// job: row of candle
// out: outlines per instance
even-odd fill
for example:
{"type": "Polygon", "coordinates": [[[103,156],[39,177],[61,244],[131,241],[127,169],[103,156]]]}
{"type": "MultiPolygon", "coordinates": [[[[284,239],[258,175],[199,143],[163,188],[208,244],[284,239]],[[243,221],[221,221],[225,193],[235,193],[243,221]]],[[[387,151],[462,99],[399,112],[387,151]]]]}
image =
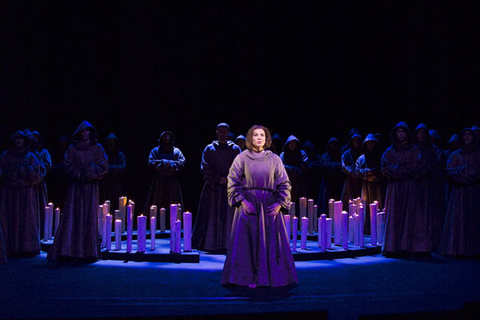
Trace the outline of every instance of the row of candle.
{"type": "Polygon", "coordinates": [[[54,208],[54,204],[50,202],[44,209],[44,237],[43,239],[45,242],[53,239],[54,234],[57,232],[60,220],[60,217],[61,213],[59,208],[53,209],[54,208]]]}

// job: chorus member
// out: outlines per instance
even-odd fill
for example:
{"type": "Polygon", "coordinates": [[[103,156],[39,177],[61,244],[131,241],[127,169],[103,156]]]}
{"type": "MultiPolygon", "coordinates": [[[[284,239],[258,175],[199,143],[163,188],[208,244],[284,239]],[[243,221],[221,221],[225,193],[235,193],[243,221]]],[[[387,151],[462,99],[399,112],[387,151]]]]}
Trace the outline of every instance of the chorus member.
{"type": "Polygon", "coordinates": [[[271,145],[271,137],[268,129],[260,125],[253,125],[247,133],[247,150],[236,157],[230,169],[228,177],[228,200],[230,205],[235,208],[235,213],[232,230],[221,282],[225,285],[232,285],[247,286],[251,288],[262,287],[280,287],[298,283],[298,280],[281,209],[288,210],[290,203],[290,193],[291,187],[287,173],[281,159],[270,150],[265,150],[271,145]]]}
{"type": "Polygon", "coordinates": [[[108,172],[108,160],[102,144],[97,143],[97,132],[93,125],[87,121],[83,121],[72,135],[73,144],[69,146],[65,153],[64,162],[66,172],[69,182],[66,204],[54,242],[47,255],[48,261],[67,260],[76,260],[92,262],[99,258],[99,242],[97,219],[99,200],[99,180],[108,172]]]}
{"type": "Polygon", "coordinates": [[[348,208],[349,200],[357,198],[361,196],[361,191],[362,181],[358,175],[355,169],[355,163],[357,159],[362,153],[362,137],[359,133],[354,133],[351,137],[349,143],[349,149],[342,153],[341,161],[342,165],[342,169],[345,174],[345,182],[343,186],[342,194],[341,199],[343,203],[344,208],[348,208]]]}
{"type": "Polygon", "coordinates": [[[303,150],[302,151],[300,141],[295,135],[290,135],[287,139],[283,147],[283,151],[280,155],[280,159],[281,159],[284,165],[290,181],[291,185],[292,185],[291,196],[296,203],[300,197],[306,197],[305,173],[307,165],[308,159],[307,153],[303,150]]]}
{"type": "Polygon", "coordinates": [[[118,209],[119,197],[126,195],[126,156],[120,149],[120,142],[118,138],[113,132],[107,135],[104,141],[104,147],[108,160],[108,171],[100,181],[99,187],[100,193],[100,202],[108,200],[111,201],[112,209],[118,209]]]}

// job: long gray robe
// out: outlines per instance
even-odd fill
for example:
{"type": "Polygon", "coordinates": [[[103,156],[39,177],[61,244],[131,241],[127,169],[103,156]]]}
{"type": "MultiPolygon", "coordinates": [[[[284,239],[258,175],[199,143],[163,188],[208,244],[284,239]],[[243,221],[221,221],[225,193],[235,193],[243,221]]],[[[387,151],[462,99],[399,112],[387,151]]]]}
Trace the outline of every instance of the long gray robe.
{"type": "Polygon", "coordinates": [[[229,244],[221,282],[225,284],[231,284],[244,286],[251,285],[278,287],[299,282],[297,276],[283,217],[281,212],[274,216],[266,216],[266,208],[277,201],[284,209],[289,208],[290,200],[291,185],[283,164],[279,157],[269,150],[259,153],[246,150],[235,158],[228,176],[228,203],[235,208],[235,212],[229,244]],[[241,204],[243,198],[254,204],[257,210],[256,214],[246,215],[241,204]]]}

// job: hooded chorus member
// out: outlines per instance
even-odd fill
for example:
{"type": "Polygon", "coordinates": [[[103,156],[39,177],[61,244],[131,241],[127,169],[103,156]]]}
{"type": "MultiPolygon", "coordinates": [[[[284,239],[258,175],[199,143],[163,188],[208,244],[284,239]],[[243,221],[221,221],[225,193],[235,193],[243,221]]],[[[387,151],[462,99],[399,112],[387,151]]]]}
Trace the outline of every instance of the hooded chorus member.
{"type": "Polygon", "coordinates": [[[444,167],[442,161],[442,153],[437,147],[433,145],[428,128],[425,124],[421,123],[416,128],[413,134],[414,143],[421,151],[420,163],[417,174],[417,181],[419,185],[419,192],[416,198],[418,201],[418,206],[422,207],[422,215],[418,217],[417,225],[424,224],[426,227],[426,233],[429,238],[424,240],[430,242],[430,249],[425,252],[436,251],[439,243],[445,217],[445,209],[446,201],[445,186],[442,182],[444,167]]]}
{"type": "Polygon", "coordinates": [[[40,250],[40,221],[36,186],[42,177],[41,165],[38,159],[30,150],[31,139],[21,130],[13,134],[9,140],[9,148],[0,155],[0,165],[2,173],[0,212],[0,220],[7,253],[13,255],[37,255],[40,250]]]}
{"type": "Polygon", "coordinates": [[[87,121],[83,121],[71,136],[74,143],[69,146],[65,153],[64,162],[65,169],[69,182],[66,204],[52,247],[48,251],[47,260],[54,261],[60,259],[88,261],[95,261],[100,257],[98,238],[97,214],[99,202],[99,192],[98,181],[108,172],[108,161],[107,156],[101,144],[97,143],[97,133],[94,127],[87,121]]]}
{"type": "Polygon", "coordinates": [[[279,287],[297,283],[298,280],[282,213],[281,208],[287,211],[290,206],[290,185],[287,173],[283,164],[279,157],[271,151],[267,150],[271,142],[269,130],[263,126],[255,125],[250,128],[247,134],[247,149],[236,157],[230,168],[228,176],[228,203],[235,208],[235,213],[229,245],[222,276],[221,284],[247,286],[254,289],[258,286],[279,287]]]}
{"type": "Polygon", "coordinates": [[[217,139],[205,147],[202,155],[201,168],[201,172],[204,178],[205,182],[200,198],[196,220],[192,237],[192,246],[199,250],[215,252],[221,252],[226,251],[233,218],[233,209],[228,205],[227,192],[227,176],[231,165],[236,156],[242,152],[239,146],[233,142],[228,140],[228,134],[231,128],[225,123],[219,123],[216,130],[217,139]]]}
{"type": "Polygon", "coordinates": [[[277,133],[272,136],[272,144],[269,148],[271,151],[278,155],[280,155],[281,154],[284,143],[284,139],[283,138],[280,134],[277,133]]]}
{"type": "Polygon", "coordinates": [[[362,138],[360,134],[356,133],[351,136],[350,141],[350,148],[343,153],[341,159],[342,165],[342,169],[346,176],[345,182],[343,187],[341,199],[343,203],[344,208],[348,208],[349,200],[354,199],[360,197],[361,193],[361,189],[362,181],[359,177],[355,169],[355,163],[357,159],[362,153],[362,138]]]}
{"type": "Polygon", "coordinates": [[[440,254],[448,256],[461,257],[474,257],[480,255],[480,216],[478,210],[480,206],[480,152],[475,144],[473,132],[470,128],[465,128],[460,132],[459,137],[460,149],[452,153],[448,158],[446,170],[448,176],[452,182],[452,190],[448,202],[445,222],[439,249],[440,254]]]}
{"type": "Polygon", "coordinates": [[[316,145],[311,141],[307,139],[302,146],[302,148],[307,154],[308,159],[306,163],[305,172],[305,179],[306,195],[308,199],[316,199],[318,196],[320,184],[322,177],[321,155],[317,153],[316,145]]]}
{"type": "Polygon", "coordinates": [[[290,182],[292,186],[291,196],[294,202],[298,202],[299,197],[306,197],[305,176],[305,172],[307,164],[308,159],[308,155],[305,151],[301,149],[301,145],[299,140],[294,135],[290,135],[287,139],[283,147],[283,151],[280,155],[280,159],[281,159],[284,165],[288,175],[290,182]]]}
{"type": "Polygon", "coordinates": [[[120,149],[120,145],[118,137],[113,133],[109,133],[105,139],[104,144],[105,151],[108,159],[108,171],[100,181],[99,187],[100,189],[100,202],[110,200],[112,205],[112,209],[118,209],[118,198],[125,195],[126,189],[125,191],[126,180],[125,176],[126,172],[126,158],[124,154],[120,149]]]}
{"type": "Polygon", "coordinates": [[[246,149],[246,137],[242,135],[240,135],[236,137],[234,142],[239,146],[242,151],[246,149]]]}
{"type": "Polygon", "coordinates": [[[365,217],[365,222],[364,229],[367,234],[370,233],[370,222],[369,205],[377,200],[379,209],[383,209],[385,193],[385,180],[381,171],[381,162],[382,152],[380,148],[380,144],[377,138],[373,133],[369,133],[362,144],[363,154],[359,156],[355,164],[356,172],[362,181],[361,196],[362,202],[364,203],[365,217]]]}
{"type": "MultiPolygon", "coordinates": [[[[158,146],[153,148],[149,155],[148,162],[148,166],[153,172],[153,178],[145,206],[144,212],[149,212],[150,205],[157,205],[158,208],[165,208],[169,210],[171,204],[179,204],[183,207],[183,202],[181,190],[179,182],[179,176],[185,166],[185,158],[180,149],[174,146],[175,142],[175,135],[170,131],[165,131],[161,133],[157,142],[158,146]]],[[[169,226],[170,220],[166,219],[167,228],[169,226]]]]}
{"type": "Polygon", "coordinates": [[[321,182],[318,200],[318,212],[328,212],[328,203],[329,199],[341,200],[341,196],[345,179],[345,175],[342,169],[340,143],[336,136],[329,139],[327,146],[327,150],[321,157],[322,174],[323,178],[321,182]]]}
{"type": "Polygon", "coordinates": [[[386,194],[385,204],[386,214],[385,233],[382,250],[384,255],[388,256],[401,255],[417,252],[427,252],[431,247],[430,241],[426,241],[425,229],[426,227],[422,220],[417,220],[417,217],[424,217],[423,209],[418,206],[417,198],[419,191],[418,184],[416,178],[419,169],[420,151],[412,142],[411,137],[411,132],[408,126],[405,122],[399,122],[392,130],[390,135],[392,144],[384,153],[381,160],[382,172],[388,180],[386,194]]]}

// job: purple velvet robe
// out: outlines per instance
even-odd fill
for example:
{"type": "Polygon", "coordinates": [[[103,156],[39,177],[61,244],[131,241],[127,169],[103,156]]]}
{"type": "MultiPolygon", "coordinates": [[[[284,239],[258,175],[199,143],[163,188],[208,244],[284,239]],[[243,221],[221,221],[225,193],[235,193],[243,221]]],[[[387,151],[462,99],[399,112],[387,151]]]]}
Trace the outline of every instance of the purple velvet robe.
{"type": "Polygon", "coordinates": [[[218,183],[222,177],[226,179],[230,166],[235,158],[241,151],[239,146],[230,141],[225,144],[221,144],[216,140],[205,148],[202,156],[201,169],[205,182],[200,198],[199,205],[192,238],[192,246],[197,249],[208,251],[217,251],[226,250],[233,217],[233,209],[228,205],[227,194],[227,185],[218,183]]]}
{"type": "Polygon", "coordinates": [[[32,253],[40,251],[40,222],[36,184],[41,180],[41,166],[37,157],[31,152],[25,149],[21,151],[17,150],[6,150],[0,157],[0,165],[2,169],[2,184],[0,194],[0,223],[2,227],[4,241],[7,252],[12,253],[32,253]]]}
{"type": "Polygon", "coordinates": [[[55,236],[54,243],[48,252],[47,259],[51,261],[57,260],[61,257],[77,258],[84,259],[98,259],[99,253],[97,214],[99,202],[99,193],[98,182],[108,170],[108,162],[106,154],[102,146],[97,143],[82,147],[78,142],[69,146],[65,154],[64,163],[67,176],[70,178],[67,195],[66,207],[62,210],[62,216],[59,228],[55,236]]]}
{"type": "Polygon", "coordinates": [[[250,150],[246,150],[235,158],[228,176],[228,203],[235,208],[234,220],[221,282],[225,284],[231,284],[245,286],[252,284],[275,287],[284,286],[298,282],[296,271],[283,216],[281,212],[275,216],[266,216],[266,208],[277,201],[285,209],[289,208],[291,187],[289,179],[281,159],[271,151],[256,153],[250,150]],[[246,215],[241,204],[243,198],[254,204],[257,210],[256,214],[246,215]]]}
{"type": "Polygon", "coordinates": [[[464,150],[456,150],[448,157],[446,170],[448,178],[452,181],[452,189],[449,198],[445,222],[440,244],[439,249],[439,254],[450,256],[476,256],[480,255],[480,215],[479,211],[480,205],[480,150],[469,150],[469,153],[464,150]]]}

